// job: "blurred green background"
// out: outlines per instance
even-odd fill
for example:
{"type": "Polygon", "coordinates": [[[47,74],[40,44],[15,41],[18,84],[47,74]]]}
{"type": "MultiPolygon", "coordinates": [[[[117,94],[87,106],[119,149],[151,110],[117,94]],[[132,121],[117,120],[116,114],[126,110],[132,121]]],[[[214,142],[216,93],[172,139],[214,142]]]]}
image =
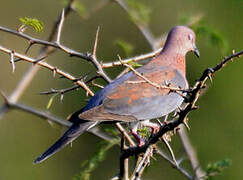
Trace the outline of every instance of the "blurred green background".
{"type": "MultiPolygon", "coordinates": [[[[38,117],[17,110],[13,110],[4,116],[0,121],[0,179],[10,180],[15,179],[71,179],[81,171],[82,162],[91,158],[100,139],[88,133],[78,138],[73,144],[72,148],[68,147],[40,165],[33,165],[32,161],[60,136],[66,129],[57,125],[52,126],[38,117]]],[[[238,180],[242,179],[243,175],[242,167],[243,163],[243,120],[242,116],[243,98],[242,70],[243,64],[242,59],[230,64],[221,71],[215,75],[213,83],[208,90],[200,99],[198,103],[200,109],[190,114],[190,123],[191,129],[189,135],[198,155],[202,167],[206,168],[208,163],[228,158],[232,160],[232,166],[225,170],[222,175],[215,177],[215,179],[227,180],[231,179],[238,180]]],[[[230,54],[232,49],[239,50],[243,49],[243,22],[243,0],[224,1],[218,0],[188,0],[184,1],[176,0],[167,1],[149,0],[141,1],[151,10],[149,28],[158,37],[168,32],[170,28],[181,23],[182,17],[194,17],[202,14],[204,23],[216,30],[227,42],[228,49],[223,49],[215,45],[210,45],[208,37],[200,36],[196,41],[201,53],[200,61],[195,61],[196,57],[191,54],[187,55],[187,77],[192,85],[206,67],[215,66],[225,56],[230,54]]],[[[128,15],[115,3],[108,3],[105,7],[94,13],[86,20],[82,18],[76,13],[72,13],[65,21],[62,38],[62,42],[71,48],[84,52],[91,51],[97,26],[101,27],[98,49],[98,58],[105,60],[112,60],[117,59],[117,53],[124,57],[124,52],[113,43],[118,39],[131,43],[134,47],[134,51],[131,56],[142,54],[152,50],[144,38],[131,21],[128,15]]],[[[34,0],[11,0],[1,1],[0,12],[0,25],[15,29],[20,26],[19,17],[34,17],[44,22],[44,33],[37,33],[29,28],[26,33],[42,39],[47,38],[53,24],[64,5],[61,0],[44,0],[40,1],[34,0]]],[[[45,69],[40,69],[38,73],[19,101],[24,104],[45,110],[50,97],[38,95],[39,92],[53,88],[63,88],[71,86],[71,83],[64,79],[53,78],[52,73],[45,69]]],[[[12,73],[8,55],[0,52],[0,89],[8,95],[13,91],[16,85],[30,65],[24,62],[17,63],[16,73],[12,73]]],[[[72,112],[83,106],[88,98],[82,90],[78,90],[65,95],[62,103],[56,97],[49,111],[53,114],[64,118],[72,112]]],[[[47,59],[49,63],[78,77],[88,71],[93,69],[92,65],[81,59],[71,58],[62,52],[58,51],[47,59]]],[[[119,147],[113,147],[106,158],[92,174],[91,179],[108,179],[118,173],[119,163],[119,147]]],[[[185,179],[179,173],[160,157],[156,157],[157,161],[152,161],[152,165],[145,174],[144,179],[185,179]]],[[[27,45],[27,41],[9,34],[0,32],[0,45],[10,48],[23,53],[27,45]]],[[[172,145],[178,158],[184,155],[177,137],[173,137],[172,145]]],[[[82,1],[87,11],[93,8],[100,1],[96,0],[90,1],[82,1]]],[[[31,48],[29,55],[35,57],[40,47],[38,44],[31,48]]],[[[113,78],[118,74],[120,68],[114,68],[108,71],[113,78]]]]}

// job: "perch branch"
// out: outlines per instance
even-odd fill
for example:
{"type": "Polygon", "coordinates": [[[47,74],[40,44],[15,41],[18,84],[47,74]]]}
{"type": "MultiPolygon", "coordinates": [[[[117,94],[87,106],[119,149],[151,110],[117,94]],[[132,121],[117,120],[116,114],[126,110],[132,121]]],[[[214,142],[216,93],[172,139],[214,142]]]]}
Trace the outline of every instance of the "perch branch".
{"type": "Polygon", "coordinates": [[[147,142],[143,146],[139,147],[132,147],[128,149],[126,149],[122,155],[121,159],[125,158],[145,152],[150,145],[154,144],[159,141],[162,136],[163,135],[167,132],[172,131],[176,128],[181,124],[183,124],[188,114],[193,110],[198,109],[195,105],[199,97],[201,90],[201,89],[205,87],[206,80],[226,65],[228,62],[233,60],[233,58],[238,57],[243,54],[243,50],[224,58],[221,63],[217,64],[215,67],[206,69],[201,76],[197,81],[192,89],[192,90],[189,95],[188,102],[185,107],[185,108],[178,112],[178,117],[176,120],[172,121],[167,124],[163,125],[160,129],[159,132],[149,138],[147,142]]]}
{"type": "Polygon", "coordinates": [[[126,63],[126,64],[131,62],[135,62],[148,59],[153,57],[157,55],[161,52],[163,48],[159,48],[158,50],[145,54],[129,58],[125,59],[123,59],[122,58],[122,62],[120,61],[121,60],[117,60],[112,62],[104,63],[100,64],[102,65],[102,68],[109,68],[117,66],[122,66],[123,64],[121,63],[124,62],[122,63],[126,63]]]}

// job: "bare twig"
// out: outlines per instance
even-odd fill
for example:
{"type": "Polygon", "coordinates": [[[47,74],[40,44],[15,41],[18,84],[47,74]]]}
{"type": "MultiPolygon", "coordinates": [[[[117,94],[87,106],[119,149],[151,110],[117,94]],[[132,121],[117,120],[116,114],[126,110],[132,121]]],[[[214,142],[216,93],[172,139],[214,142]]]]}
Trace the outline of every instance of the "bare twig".
{"type": "Polygon", "coordinates": [[[61,33],[63,28],[64,18],[65,11],[63,8],[61,15],[60,21],[58,27],[57,33],[57,37],[56,44],[60,44],[61,33]]]}
{"type": "Polygon", "coordinates": [[[173,165],[174,168],[176,169],[184,176],[188,179],[191,180],[193,180],[193,178],[190,174],[190,173],[186,171],[186,170],[179,166],[176,166],[175,162],[171,159],[170,159],[168,155],[160,149],[158,148],[156,148],[156,153],[159,155],[168,162],[173,165]]]}
{"type": "Polygon", "coordinates": [[[109,83],[112,81],[109,77],[104,71],[100,63],[98,62],[96,54],[98,41],[99,29],[100,29],[98,26],[96,34],[95,41],[93,49],[93,52],[91,56],[92,58],[91,60],[94,65],[97,69],[98,70],[97,73],[105,80],[109,83]]]}
{"type": "MultiPolygon", "coordinates": [[[[41,95],[45,95],[56,94],[64,95],[64,94],[80,88],[82,87],[78,85],[72,85],[74,86],[62,89],[57,89],[51,88],[51,90],[47,91],[40,92],[41,95]]],[[[94,76],[89,79],[86,79],[88,74],[86,72],[86,74],[81,76],[80,78],[77,78],[73,81],[76,82],[80,80],[83,81],[87,84],[91,82],[92,85],[95,86],[99,86],[100,88],[104,88],[101,85],[95,84],[92,82],[96,79],[101,77],[99,76],[94,76]]]]}
{"type": "Polygon", "coordinates": [[[175,165],[178,166],[178,164],[173,151],[169,143],[165,137],[162,137],[162,139],[166,146],[169,151],[173,161],[174,161],[175,165]]]}
{"type": "MultiPolygon", "coordinates": [[[[52,115],[47,112],[41,111],[32,107],[31,107],[21,104],[9,101],[11,100],[1,92],[0,93],[0,94],[4,99],[6,106],[10,109],[15,109],[20,110],[25,112],[30,113],[43,119],[54,122],[58,124],[64,126],[69,127],[73,124],[70,121],[64,120],[58,117],[52,115]]],[[[110,142],[114,140],[114,138],[103,132],[98,129],[100,128],[91,128],[93,129],[89,129],[88,131],[96,136],[101,138],[102,139],[110,142]]]]}
{"type": "Polygon", "coordinates": [[[65,94],[66,93],[77,89],[81,87],[79,85],[75,85],[73,86],[68,88],[62,89],[53,89],[53,87],[50,91],[46,91],[40,92],[41,95],[45,95],[56,94],[65,94]]]}
{"type": "MultiPolygon", "coordinates": [[[[125,59],[122,59],[122,62],[127,64],[127,63],[140,61],[151,58],[159,54],[163,48],[159,48],[158,50],[145,54],[129,58],[125,59]]],[[[115,61],[106,63],[104,63],[100,64],[102,65],[102,68],[108,68],[117,66],[121,66],[123,65],[120,60],[115,61]]]]}
{"type": "MultiPolygon", "coordinates": [[[[36,59],[31,58],[27,56],[23,55],[19,53],[15,52],[14,55],[16,57],[28,62],[37,64],[38,65],[48,69],[54,72],[55,73],[59,74],[67,79],[71,80],[76,82],[75,83],[81,86],[88,94],[93,96],[94,94],[84,82],[80,80],[79,81],[75,81],[76,80],[76,78],[69,74],[45,62],[40,62],[42,61],[37,62],[36,59]]],[[[2,46],[0,46],[0,51],[10,54],[12,53],[12,50],[6,48],[2,46]]]]}
{"type": "MultiPolygon", "coordinates": [[[[120,160],[120,168],[119,179],[129,180],[128,177],[128,158],[120,160]]],[[[124,135],[122,133],[121,141],[121,145],[120,149],[121,147],[121,151],[122,153],[125,149],[126,148],[124,135]]]]}
{"type": "Polygon", "coordinates": [[[151,145],[146,151],[143,156],[142,158],[134,170],[134,171],[130,179],[133,180],[138,180],[141,176],[143,172],[147,165],[149,165],[150,161],[150,157],[151,157],[153,153],[153,149],[151,145]]]}
{"type": "Polygon", "coordinates": [[[191,144],[192,143],[187,143],[190,142],[188,138],[188,135],[185,135],[186,131],[185,127],[181,126],[180,125],[180,129],[178,131],[181,141],[183,144],[183,146],[191,164],[191,166],[195,174],[195,176],[198,180],[199,179],[205,175],[205,172],[201,169],[198,158],[197,159],[197,155],[194,149],[191,144]]]}
{"type": "Polygon", "coordinates": [[[131,146],[135,147],[136,145],[129,135],[127,134],[125,130],[120,123],[116,123],[115,125],[116,127],[120,132],[126,139],[129,143],[131,146]]]}
{"type": "MultiPolygon", "coordinates": [[[[43,54],[48,54],[52,53],[55,49],[59,49],[72,56],[84,59],[88,61],[93,63],[98,70],[99,75],[104,73],[103,68],[107,68],[115,66],[122,65],[120,61],[117,61],[109,63],[99,63],[97,59],[96,55],[87,53],[82,53],[69,48],[59,43],[48,41],[46,41],[32,37],[23,33],[19,33],[18,31],[9,29],[5,27],[0,26],[0,31],[2,31],[16,35],[25,39],[29,40],[30,44],[32,45],[36,44],[40,44],[45,46],[41,51],[42,56],[40,54],[38,59],[39,59],[44,56],[47,56],[43,54]],[[48,47],[49,49],[46,48],[48,47]],[[47,50],[46,52],[44,51],[47,50]]],[[[158,54],[161,50],[161,48],[151,53],[150,53],[134,57],[122,60],[125,64],[126,63],[133,61],[138,61],[146,59],[153,57],[158,54]]],[[[97,45],[97,44],[99,28],[98,29],[96,34],[95,45],[96,47],[97,45]]],[[[106,80],[112,81],[107,77],[106,78],[105,76],[106,80]]],[[[65,14],[67,13],[65,9],[65,14]]],[[[96,54],[96,50],[95,48],[95,52],[96,54]]]]}
{"type": "Polygon", "coordinates": [[[15,63],[14,56],[14,52],[13,50],[10,54],[10,61],[12,65],[12,72],[16,71],[15,70],[15,63]]]}

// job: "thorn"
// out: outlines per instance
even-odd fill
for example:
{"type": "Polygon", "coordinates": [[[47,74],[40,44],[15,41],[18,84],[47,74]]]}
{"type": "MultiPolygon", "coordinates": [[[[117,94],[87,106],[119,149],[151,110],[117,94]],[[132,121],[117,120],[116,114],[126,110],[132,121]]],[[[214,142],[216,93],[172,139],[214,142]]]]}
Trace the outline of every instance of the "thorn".
{"type": "Polygon", "coordinates": [[[86,73],[85,74],[80,76],[80,77],[73,80],[73,82],[82,81],[86,80],[88,76],[92,71],[90,71],[86,73]]]}
{"type": "Polygon", "coordinates": [[[210,79],[211,84],[213,84],[212,75],[213,74],[208,74],[208,78],[210,79]]]}
{"type": "Polygon", "coordinates": [[[177,162],[173,151],[171,147],[166,139],[167,138],[162,137],[162,139],[170,153],[173,161],[174,161],[176,167],[179,167],[177,162]]]}
{"type": "Polygon", "coordinates": [[[98,26],[96,33],[94,46],[93,49],[92,55],[96,57],[97,46],[98,42],[98,38],[100,27],[98,26]]]}
{"type": "Polygon", "coordinates": [[[64,19],[65,9],[63,9],[61,15],[60,21],[58,27],[57,36],[56,43],[59,44],[60,44],[61,33],[63,25],[64,19]]]}
{"type": "Polygon", "coordinates": [[[92,85],[98,87],[102,89],[105,87],[101,85],[100,85],[96,83],[95,84],[95,80],[92,80],[91,83],[92,85]]]}
{"type": "Polygon", "coordinates": [[[179,165],[183,162],[185,158],[183,157],[182,157],[178,160],[177,161],[179,165]]]}
{"type": "Polygon", "coordinates": [[[190,128],[187,122],[184,121],[183,123],[188,130],[190,131],[190,128]]]}
{"type": "Polygon", "coordinates": [[[50,120],[47,120],[47,121],[51,127],[54,127],[54,122],[50,120]]]}
{"type": "Polygon", "coordinates": [[[164,82],[165,86],[170,87],[171,85],[171,83],[166,80],[164,82]]]}
{"type": "Polygon", "coordinates": [[[16,30],[20,33],[23,33],[28,27],[24,25],[22,25],[16,30]]]}
{"type": "Polygon", "coordinates": [[[196,110],[199,109],[199,106],[194,105],[192,108],[192,110],[196,110]]]}
{"type": "Polygon", "coordinates": [[[56,75],[56,66],[53,70],[53,77],[57,76],[56,75]]]}
{"type": "MultiPolygon", "coordinates": [[[[18,58],[14,60],[15,63],[22,60],[21,58],[18,58]]],[[[11,61],[10,60],[10,62],[11,62],[11,61]]]]}
{"type": "Polygon", "coordinates": [[[15,63],[14,58],[14,52],[13,50],[10,54],[10,61],[12,65],[12,70],[13,74],[15,70],[15,65],[14,61],[15,63]]]}
{"type": "Polygon", "coordinates": [[[122,65],[126,64],[122,61],[122,60],[119,54],[117,54],[119,60],[122,65]]]}
{"type": "Polygon", "coordinates": [[[176,127],[173,132],[174,134],[178,134],[177,133],[180,129],[180,127],[176,127]]]}
{"type": "Polygon", "coordinates": [[[29,50],[34,43],[34,41],[33,40],[29,40],[29,44],[26,50],[25,49],[25,54],[27,54],[29,50]]]}
{"type": "Polygon", "coordinates": [[[60,99],[61,102],[63,102],[64,94],[65,93],[61,92],[60,99]]]}
{"type": "Polygon", "coordinates": [[[182,111],[182,107],[179,106],[178,109],[179,112],[182,111]]]}
{"type": "Polygon", "coordinates": [[[168,121],[168,115],[169,114],[165,115],[164,120],[163,122],[168,123],[167,119],[168,121]]]}
{"type": "Polygon", "coordinates": [[[186,118],[183,122],[183,123],[188,130],[189,132],[190,130],[190,128],[187,122],[188,122],[188,118],[186,118]]]}
{"type": "Polygon", "coordinates": [[[47,59],[47,56],[43,56],[43,57],[34,61],[33,63],[37,63],[45,59],[46,57],[47,59]]]}
{"type": "MultiPolygon", "coordinates": [[[[205,89],[207,87],[206,84],[202,86],[201,89],[205,89]]],[[[200,92],[199,93],[200,95],[200,92]]]]}
{"type": "Polygon", "coordinates": [[[163,126],[163,122],[162,124],[159,119],[156,119],[160,126],[163,126]]]}

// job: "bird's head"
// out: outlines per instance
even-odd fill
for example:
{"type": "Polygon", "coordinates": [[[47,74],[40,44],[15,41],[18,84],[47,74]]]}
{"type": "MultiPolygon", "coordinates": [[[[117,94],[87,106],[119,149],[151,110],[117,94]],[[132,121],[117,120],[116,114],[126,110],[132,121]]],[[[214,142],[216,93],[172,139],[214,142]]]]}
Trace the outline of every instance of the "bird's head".
{"type": "Polygon", "coordinates": [[[196,46],[196,36],[193,30],[188,27],[184,26],[176,26],[172,28],[169,33],[165,44],[165,48],[171,50],[176,51],[179,53],[183,53],[181,54],[186,55],[187,52],[192,51],[193,51],[198,58],[200,55],[199,51],[196,46]]]}

